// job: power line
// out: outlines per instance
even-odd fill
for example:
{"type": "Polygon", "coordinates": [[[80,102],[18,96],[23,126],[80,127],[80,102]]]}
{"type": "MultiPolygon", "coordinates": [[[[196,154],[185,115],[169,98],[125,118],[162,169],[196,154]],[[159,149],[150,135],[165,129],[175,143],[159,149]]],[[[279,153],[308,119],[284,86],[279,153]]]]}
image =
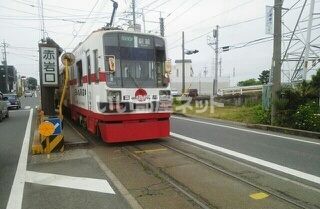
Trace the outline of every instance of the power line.
{"type": "Polygon", "coordinates": [[[203,1],[204,0],[199,0],[193,4],[181,13],[180,13],[178,17],[177,17],[171,21],[166,23],[166,25],[167,25],[175,21],[177,21],[175,20],[181,17],[187,12],[192,9],[203,1]]]}
{"type": "MultiPolygon", "coordinates": [[[[232,11],[248,4],[256,0],[250,0],[248,1],[247,1],[243,3],[229,9],[223,11],[217,14],[207,18],[201,20],[191,25],[181,28],[177,31],[175,32],[185,31],[196,26],[205,22],[213,18],[215,18],[221,15],[228,13],[232,11]]],[[[167,35],[170,36],[172,35],[167,35]]]]}
{"type": "Polygon", "coordinates": [[[188,2],[190,0],[184,0],[181,4],[177,5],[179,6],[177,7],[170,12],[169,13],[165,18],[167,18],[173,13],[184,5],[184,4],[188,2]]]}
{"type": "MultiPolygon", "coordinates": [[[[73,15],[75,14],[70,13],[66,13],[60,10],[55,10],[51,9],[52,7],[59,8],[66,10],[77,11],[81,12],[85,12],[85,13],[89,12],[89,10],[85,10],[72,8],[69,8],[57,5],[49,4],[47,4],[45,5],[50,6],[50,10],[49,8],[44,8],[44,10],[52,11],[64,14],[73,15]]],[[[27,5],[33,7],[39,7],[39,5],[37,5],[33,4],[33,2],[25,0],[26,1],[12,0],[13,1],[14,1],[21,4],[27,5]],[[30,3],[25,3],[28,2],[30,3]]],[[[97,12],[92,12],[95,13],[97,12]]],[[[104,14],[106,14],[105,12],[104,14]]]]}
{"type": "Polygon", "coordinates": [[[148,4],[147,4],[140,9],[142,9],[146,8],[157,2],[159,0],[155,0],[153,1],[148,4]]]}
{"type": "MultiPolygon", "coordinates": [[[[73,38],[69,43],[66,48],[70,48],[69,47],[77,37],[82,28],[83,28],[84,24],[82,24],[79,29],[80,30],[76,31],[76,33],[73,38]]],[[[94,5],[88,15],[86,19],[89,18],[93,11],[97,5],[99,1],[100,0],[96,0],[95,4],[94,5]]]]}
{"type": "Polygon", "coordinates": [[[162,6],[171,1],[172,0],[168,0],[163,2],[151,9],[147,10],[148,11],[144,13],[146,14],[152,11],[153,10],[154,10],[162,6]]]}
{"type": "MultiPolygon", "coordinates": [[[[274,40],[273,39],[273,37],[271,36],[267,37],[264,37],[252,40],[247,42],[243,42],[231,45],[230,46],[231,48],[238,49],[253,45],[262,43],[270,41],[274,40]],[[240,45],[242,46],[237,46],[240,45]]],[[[211,33],[212,31],[205,33],[198,36],[187,41],[184,42],[187,43],[194,41],[211,33]]],[[[318,24],[313,26],[312,30],[320,29],[320,24],[318,24]]],[[[169,48],[168,50],[171,50],[175,48],[180,47],[180,44],[169,48]]],[[[303,28],[299,30],[296,31],[299,32],[305,32],[307,28],[303,28]]],[[[283,33],[284,37],[286,35],[289,35],[293,32],[286,32],[288,33],[283,33]]],[[[222,28],[225,26],[221,27],[222,28]]],[[[222,49],[221,47],[220,49],[222,49]]]]}

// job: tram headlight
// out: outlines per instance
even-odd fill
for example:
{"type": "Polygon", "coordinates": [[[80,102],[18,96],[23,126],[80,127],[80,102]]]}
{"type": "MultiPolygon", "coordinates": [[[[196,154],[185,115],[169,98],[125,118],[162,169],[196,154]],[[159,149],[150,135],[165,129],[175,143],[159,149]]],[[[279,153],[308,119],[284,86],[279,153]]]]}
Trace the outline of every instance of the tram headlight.
{"type": "Polygon", "coordinates": [[[159,92],[159,96],[160,100],[170,100],[171,98],[171,94],[170,90],[160,90],[159,92]]]}
{"type": "Polygon", "coordinates": [[[121,91],[108,90],[107,93],[107,100],[110,101],[121,101],[121,91]]]}
{"type": "Polygon", "coordinates": [[[172,66],[171,61],[172,60],[166,60],[165,63],[165,72],[169,74],[171,73],[172,66]]]}

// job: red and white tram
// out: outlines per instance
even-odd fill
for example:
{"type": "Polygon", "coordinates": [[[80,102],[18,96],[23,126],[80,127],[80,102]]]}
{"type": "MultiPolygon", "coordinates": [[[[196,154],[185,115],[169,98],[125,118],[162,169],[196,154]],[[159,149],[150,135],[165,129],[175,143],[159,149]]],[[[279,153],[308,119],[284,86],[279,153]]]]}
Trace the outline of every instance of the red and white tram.
{"type": "Polygon", "coordinates": [[[70,69],[69,92],[68,107],[71,113],[71,118],[84,124],[89,132],[100,134],[102,139],[108,143],[128,141],[132,141],[152,139],[169,136],[170,128],[169,118],[172,109],[171,104],[172,104],[170,92],[169,75],[171,66],[166,61],[166,51],[165,40],[160,36],[120,30],[106,30],[102,29],[93,32],[85,41],[79,44],[73,52],[75,56],[75,63],[70,69]]]}

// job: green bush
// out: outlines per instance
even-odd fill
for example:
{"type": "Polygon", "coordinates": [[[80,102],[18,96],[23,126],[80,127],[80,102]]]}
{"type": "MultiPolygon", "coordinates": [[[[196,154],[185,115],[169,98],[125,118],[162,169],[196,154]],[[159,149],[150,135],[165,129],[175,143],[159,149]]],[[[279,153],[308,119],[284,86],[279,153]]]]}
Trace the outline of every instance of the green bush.
{"type": "Polygon", "coordinates": [[[271,119],[271,115],[269,110],[265,110],[262,106],[263,105],[257,105],[252,108],[253,114],[254,112],[253,117],[253,122],[259,124],[270,124],[271,119]]]}
{"type": "Polygon", "coordinates": [[[313,102],[309,103],[302,105],[299,106],[297,111],[294,115],[295,127],[299,129],[307,130],[312,131],[316,131],[320,132],[320,111],[318,105],[315,103],[317,102],[313,102]]]}

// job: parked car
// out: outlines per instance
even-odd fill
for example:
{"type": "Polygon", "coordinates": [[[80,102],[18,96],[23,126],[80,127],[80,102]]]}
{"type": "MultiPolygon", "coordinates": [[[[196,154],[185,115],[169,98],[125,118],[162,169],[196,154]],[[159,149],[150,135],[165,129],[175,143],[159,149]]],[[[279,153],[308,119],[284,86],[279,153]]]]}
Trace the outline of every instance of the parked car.
{"type": "Polygon", "coordinates": [[[196,89],[189,89],[188,94],[189,97],[197,97],[198,95],[198,90],[196,89]]]}
{"type": "Polygon", "coordinates": [[[8,118],[9,117],[9,113],[7,103],[8,102],[3,99],[5,99],[2,93],[0,91],[0,123],[4,118],[8,118]]]}
{"type": "Polygon", "coordinates": [[[11,109],[19,109],[21,108],[21,104],[18,96],[16,95],[18,94],[4,94],[3,96],[4,98],[7,102],[8,108],[11,109]]]}
{"type": "Polygon", "coordinates": [[[25,91],[25,92],[24,96],[27,97],[32,97],[33,95],[34,94],[30,91],[25,91]]]}
{"type": "Polygon", "coordinates": [[[179,94],[178,90],[176,90],[172,89],[171,91],[171,95],[174,97],[179,96],[179,94]]]}

